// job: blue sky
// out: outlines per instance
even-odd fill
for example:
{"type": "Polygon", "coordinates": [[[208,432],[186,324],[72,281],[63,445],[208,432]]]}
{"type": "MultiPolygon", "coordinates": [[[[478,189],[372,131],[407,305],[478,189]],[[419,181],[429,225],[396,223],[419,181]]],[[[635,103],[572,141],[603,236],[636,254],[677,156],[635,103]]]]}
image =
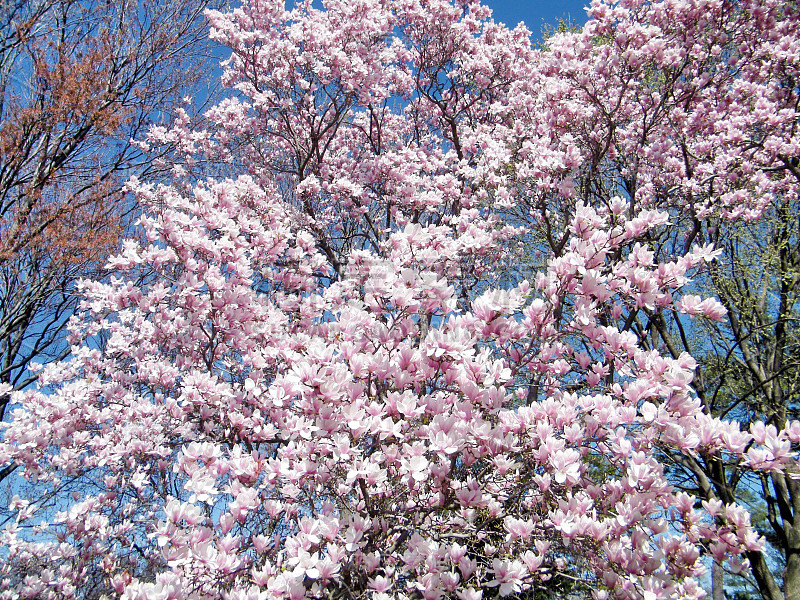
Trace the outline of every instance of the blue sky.
{"type": "Polygon", "coordinates": [[[539,40],[543,23],[547,23],[553,25],[562,17],[569,15],[573,23],[580,24],[585,23],[587,19],[584,7],[589,5],[590,0],[482,0],[482,3],[492,8],[494,21],[501,22],[512,27],[523,20],[533,35],[533,40],[539,40]]]}

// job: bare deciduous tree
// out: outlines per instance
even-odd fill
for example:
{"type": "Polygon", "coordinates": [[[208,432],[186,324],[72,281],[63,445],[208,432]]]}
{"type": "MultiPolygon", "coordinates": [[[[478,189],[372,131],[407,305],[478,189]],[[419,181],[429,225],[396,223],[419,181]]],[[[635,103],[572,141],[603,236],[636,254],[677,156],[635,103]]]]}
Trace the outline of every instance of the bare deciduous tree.
{"type": "MultiPolygon", "coordinates": [[[[114,2],[99,0],[0,0],[0,381],[20,390],[33,380],[27,368],[32,361],[45,362],[62,356],[67,348],[59,342],[74,305],[73,288],[77,278],[97,272],[136,210],[122,192],[124,181],[132,175],[154,174],[153,155],[145,159],[133,140],[140,139],[152,124],[167,120],[187,94],[191,95],[210,64],[203,12],[214,0],[137,0],[114,2]]],[[[0,419],[6,411],[8,398],[0,398],[0,419]]]]}

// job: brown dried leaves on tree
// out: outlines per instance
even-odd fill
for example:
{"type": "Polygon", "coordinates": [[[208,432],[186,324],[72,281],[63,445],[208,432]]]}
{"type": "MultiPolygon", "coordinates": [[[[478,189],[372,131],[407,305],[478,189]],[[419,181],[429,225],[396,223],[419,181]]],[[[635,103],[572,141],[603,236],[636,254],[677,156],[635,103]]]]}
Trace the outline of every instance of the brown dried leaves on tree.
{"type": "MultiPolygon", "coordinates": [[[[65,322],[74,307],[73,283],[80,277],[98,273],[135,210],[122,192],[124,181],[133,174],[154,176],[152,157],[147,160],[131,140],[141,139],[152,123],[168,120],[172,110],[195,90],[203,70],[213,62],[208,60],[203,11],[213,0],[136,0],[113,2],[89,0],[0,0],[0,381],[19,389],[32,381],[26,368],[31,361],[46,362],[67,352],[61,338],[65,322]]],[[[8,396],[0,399],[0,417],[4,414],[8,396]]]]}

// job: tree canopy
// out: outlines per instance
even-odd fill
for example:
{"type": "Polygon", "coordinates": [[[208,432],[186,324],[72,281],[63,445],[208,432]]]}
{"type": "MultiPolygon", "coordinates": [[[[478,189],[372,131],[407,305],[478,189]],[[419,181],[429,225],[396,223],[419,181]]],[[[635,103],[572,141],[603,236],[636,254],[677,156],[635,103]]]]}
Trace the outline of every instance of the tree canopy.
{"type": "Polygon", "coordinates": [[[82,282],[83,302],[70,324],[70,357],[42,367],[36,385],[8,393],[15,408],[2,433],[0,463],[18,467],[14,495],[1,533],[0,598],[74,598],[275,600],[307,598],[469,600],[493,597],[653,600],[722,596],[727,580],[772,600],[800,599],[800,472],[798,468],[797,372],[800,7],[775,0],[593,0],[585,27],[555,29],[540,48],[531,45],[529,30],[498,25],[478,0],[333,0],[286,9],[282,0],[250,0],[231,10],[207,12],[213,38],[232,50],[221,79],[232,94],[206,112],[202,129],[185,120],[149,130],[148,151],[169,158],[170,178],[158,184],[134,178],[127,185],[144,209],[139,230],[108,263],[112,278],[82,282]]]}

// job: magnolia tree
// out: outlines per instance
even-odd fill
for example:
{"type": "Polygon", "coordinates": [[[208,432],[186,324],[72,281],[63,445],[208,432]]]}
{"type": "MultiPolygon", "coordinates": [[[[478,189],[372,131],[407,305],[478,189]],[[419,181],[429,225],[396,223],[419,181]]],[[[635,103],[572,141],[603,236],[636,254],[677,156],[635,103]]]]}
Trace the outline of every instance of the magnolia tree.
{"type": "Polygon", "coordinates": [[[727,319],[725,306],[701,291],[719,253],[707,240],[708,223],[756,222],[773,203],[798,197],[800,16],[797,6],[771,0],[592,3],[584,29],[550,36],[543,48],[531,48],[528,30],[497,25],[477,0],[330,0],[320,11],[308,3],[286,12],[283,0],[250,0],[228,13],[210,12],[211,35],[233,49],[222,78],[235,92],[207,114],[211,129],[195,131],[183,123],[153,131],[148,144],[177,143],[171,186],[129,185],[144,206],[143,233],[110,262],[118,274],[109,283],[84,282],[83,312],[72,321],[71,359],[42,369],[37,388],[13,393],[13,420],[4,427],[0,461],[20,467],[2,537],[1,598],[249,599],[352,598],[440,600],[557,594],[647,600],[702,597],[709,564],[750,575],[766,598],[798,597],[800,578],[790,567],[798,558],[787,544],[785,576],[773,573],[747,508],[717,493],[704,467],[781,482],[792,501],[780,517],[792,537],[800,423],[784,418],[743,424],[715,417],[693,380],[698,358],[676,348],[666,333],[699,331],[699,322],[727,319]],[[236,177],[210,179],[197,165],[226,162],[236,177]],[[679,481],[673,467],[688,462],[698,467],[679,481]]]}

